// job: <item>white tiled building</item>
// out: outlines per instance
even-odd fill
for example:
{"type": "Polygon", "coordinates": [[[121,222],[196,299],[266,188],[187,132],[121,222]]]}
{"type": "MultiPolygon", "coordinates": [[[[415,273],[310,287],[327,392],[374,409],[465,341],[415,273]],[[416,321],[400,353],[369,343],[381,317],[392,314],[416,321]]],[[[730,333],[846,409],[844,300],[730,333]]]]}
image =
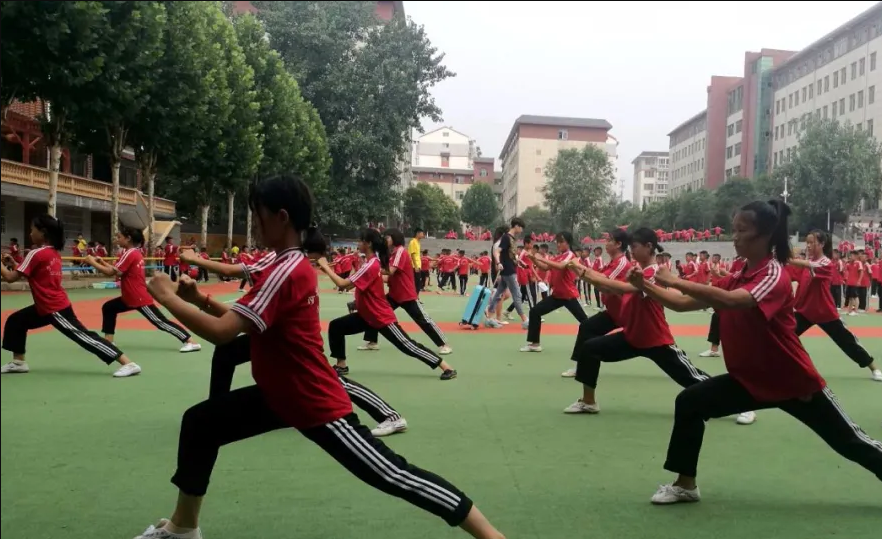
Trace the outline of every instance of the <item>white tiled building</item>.
{"type": "Polygon", "coordinates": [[[705,110],[685,122],[669,133],[670,143],[669,157],[670,195],[677,196],[690,190],[694,191],[704,186],[706,173],[707,127],[707,115],[705,110]]]}
{"type": "Polygon", "coordinates": [[[798,144],[799,133],[803,130],[807,119],[812,116],[846,121],[878,138],[882,120],[882,38],[882,2],[870,9],[803,50],[773,71],[774,96],[772,108],[773,119],[771,152],[769,165],[771,169],[789,160],[798,144]]]}
{"type": "Polygon", "coordinates": [[[645,203],[649,204],[663,200],[668,197],[669,179],[669,151],[644,151],[631,162],[634,166],[633,179],[633,192],[632,203],[639,208],[645,203]]]}

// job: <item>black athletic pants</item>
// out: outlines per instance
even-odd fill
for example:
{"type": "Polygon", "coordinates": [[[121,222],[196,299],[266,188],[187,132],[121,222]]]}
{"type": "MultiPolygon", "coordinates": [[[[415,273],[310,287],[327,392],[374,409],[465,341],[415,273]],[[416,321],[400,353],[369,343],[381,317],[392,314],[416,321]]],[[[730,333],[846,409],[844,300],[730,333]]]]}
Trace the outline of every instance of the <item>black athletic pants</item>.
{"type": "Polygon", "coordinates": [[[468,275],[460,275],[462,274],[458,275],[460,296],[465,296],[468,280],[468,275]]]}
{"type": "MultiPolygon", "coordinates": [[[[345,344],[345,336],[362,333],[371,329],[367,322],[356,312],[331,320],[328,331],[328,339],[331,357],[340,361],[346,361],[345,344]]],[[[376,330],[381,334],[403,353],[424,363],[433,369],[437,368],[442,361],[440,357],[426,347],[410,338],[397,322],[376,330]]]]}
{"type": "Polygon", "coordinates": [[[165,265],[163,268],[164,272],[169,275],[171,280],[174,282],[178,281],[177,280],[177,266],[173,266],[165,265]]]}
{"type": "Polygon", "coordinates": [[[595,306],[598,307],[602,307],[601,294],[600,289],[596,287],[594,288],[595,306]]]}
{"type": "Polygon", "coordinates": [[[580,292],[580,299],[587,304],[591,304],[591,287],[589,282],[581,279],[578,279],[576,283],[577,288],[580,292]]]}
{"type": "Polygon", "coordinates": [[[835,307],[838,309],[842,308],[842,302],[843,296],[842,285],[831,285],[830,289],[831,293],[834,303],[835,307]]]}
{"type": "MultiPolygon", "coordinates": [[[[446,345],[446,338],[437,325],[428,315],[419,301],[415,300],[410,301],[399,304],[387,295],[386,298],[393,310],[401,307],[432,341],[436,346],[440,347],[446,345]]],[[[377,343],[379,331],[373,328],[369,328],[365,331],[364,338],[366,342],[377,343]]]]}
{"type": "Polygon", "coordinates": [[[446,272],[441,275],[444,284],[439,284],[439,288],[443,290],[445,285],[449,284],[451,290],[456,291],[457,287],[456,278],[456,274],[453,272],[446,272]]]}
{"type": "Polygon", "coordinates": [[[808,426],[839,454],[869,470],[882,480],[882,443],[874,440],[849,419],[828,387],[804,399],[796,399],[780,402],[761,402],[752,397],[748,391],[729,374],[722,374],[686,388],[676,397],[675,410],[675,419],[664,468],[669,471],[691,477],[697,477],[697,465],[705,428],[705,421],[712,418],[720,418],[748,411],[777,408],[782,410],[808,426]]]}
{"type": "MultiPolygon", "coordinates": [[[[339,274],[339,277],[341,277],[341,279],[348,279],[351,273],[352,272],[349,271],[339,274]]],[[[338,292],[339,290],[341,292],[345,290],[341,287],[338,287],[338,292]]]]}
{"type": "Polygon", "coordinates": [[[597,337],[603,336],[621,327],[614,322],[609,313],[604,311],[595,314],[579,324],[578,332],[571,357],[571,361],[578,361],[577,353],[582,343],[597,337]]]}
{"type": "MultiPolygon", "coordinates": [[[[439,476],[414,466],[371,435],[370,430],[361,424],[353,413],[327,424],[300,430],[303,435],[321,448],[362,481],[385,493],[397,497],[438,516],[452,526],[458,526],[464,521],[473,504],[465,494],[439,476]]],[[[178,448],[177,469],[171,481],[184,493],[193,496],[204,496],[221,446],[284,428],[289,427],[268,405],[260,388],[253,384],[194,405],[183,414],[178,448]]]]}
{"type": "MultiPolygon", "coordinates": [[[[835,320],[817,325],[829,336],[846,355],[860,367],[865,368],[872,364],[874,360],[867,350],[862,346],[854,334],[850,332],[844,324],[842,320],[837,318],[835,320]]],[[[801,313],[795,313],[796,323],[797,321],[796,334],[800,336],[813,326],[815,323],[809,321],[801,313]]]]}
{"type": "Polygon", "coordinates": [[[480,275],[479,284],[480,286],[487,287],[489,286],[489,274],[487,273],[481,273],[480,275]]]}
{"type": "Polygon", "coordinates": [[[528,332],[526,342],[536,344],[540,343],[542,317],[562,307],[567,309],[577,320],[580,324],[588,319],[577,298],[567,299],[559,299],[551,296],[542,300],[529,311],[529,319],[528,332]]]}
{"type": "Polygon", "coordinates": [[[102,308],[102,332],[106,335],[114,335],[118,315],[129,311],[136,310],[158,329],[171,335],[184,344],[190,339],[190,334],[182,327],[168,320],[161,311],[153,304],[140,307],[130,307],[124,303],[121,296],[103,303],[102,308]]]}
{"type": "Polygon", "coordinates": [[[207,269],[200,267],[198,270],[197,281],[200,281],[209,282],[209,273],[207,269]]]}
{"type": "Polygon", "coordinates": [[[858,310],[864,311],[867,310],[868,304],[868,291],[869,293],[868,287],[858,287],[857,298],[858,296],[858,310]]]}
{"type": "Polygon", "coordinates": [[[720,340],[720,316],[718,312],[714,311],[711,318],[707,340],[712,346],[719,346],[721,341],[720,340]]]}
{"type": "MultiPolygon", "coordinates": [[[[216,346],[212,359],[209,400],[224,396],[230,392],[236,367],[250,361],[250,337],[246,335],[240,335],[230,342],[225,344],[216,346]]],[[[379,396],[368,388],[357,383],[345,377],[340,376],[339,380],[348,394],[352,402],[379,423],[388,420],[396,420],[401,418],[399,413],[379,396]]]]}
{"type": "Polygon", "coordinates": [[[109,365],[121,357],[123,353],[112,343],[99,336],[96,332],[86,329],[78,319],[70,306],[51,314],[42,315],[38,313],[35,306],[31,305],[10,315],[5,324],[2,339],[2,348],[16,354],[25,354],[26,350],[27,331],[37,329],[51,325],[82,348],[92,353],[105,363],[109,365]]]}
{"type": "Polygon", "coordinates": [[[582,343],[577,353],[577,366],[575,380],[591,388],[596,388],[601,362],[619,362],[638,357],[644,357],[651,360],[673,380],[683,387],[688,387],[709,379],[708,375],[693,365],[685,353],[674,345],[645,348],[637,348],[628,343],[623,332],[621,332],[594,338],[582,343]]]}
{"type": "Polygon", "coordinates": [[[414,271],[415,287],[418,294],[423,290],[425,280],[423,271],[415,270],[414,271]]]}

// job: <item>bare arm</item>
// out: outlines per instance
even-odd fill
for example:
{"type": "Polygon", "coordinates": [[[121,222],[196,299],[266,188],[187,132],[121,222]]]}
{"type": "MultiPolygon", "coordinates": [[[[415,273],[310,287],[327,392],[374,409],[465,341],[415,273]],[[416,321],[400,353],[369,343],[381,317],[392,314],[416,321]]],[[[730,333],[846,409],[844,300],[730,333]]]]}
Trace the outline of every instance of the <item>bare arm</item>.
{"type": "Polygon", "coordinates": [[[182,262],[205,269],[210,272],[221,276],[233,278],[246,278],[246,273],[242,264],[227,264],[207,259],[201,258],[191,251],[184,251],[179,255],[182,262]]]}
{"type": "Polygon", "coordinates": [[[330,266],[325,258],[320,258],[317,262],[320,268],[331,280],[337,287],[348,290],[354,287],[354,284],[349,279],[345,279],[336,274],[330,266]]]}
{"type": "Polygon", "coordinates": [[[90,255],[83,260],[104,275],[113,277],[122,273],[116,268],[105,261],[94,257],[90,255]]]}
{"type": "Polygon", "coordinates": [[[204,308],[216,311],[217,315],[210,314],[193,308],[181,297],[176,294],[174,286],[166,274],[158,274],[151,282],[148,287],[154,298],[162,305],[180,322],[194,333],[215,344],[224,344],[251,328],[251,322],[225,307],[221,308],[219,303],[203,297],[204,308]]]}
{"type": "Polygon", "coordinates": [[[692,297],[663,288],[651,283],[644,283],[642,289],[646,294],[660,303],[664,306],[676,312],[686,312],[695,311],[707,308],[708,305],[692,297]]]}
{"type": "Polygon", "coordinates": [[[694,283],[681,279],[674,279],[668,284],[672,288],[678,290],[687,295],[715,309],[746,309],[756,306],[756,301],[749,291],[742,288],[731,291],[699,283],[694,283]]]}
{"type": "Polygon", "coordinates": [[[4,264],[0,264],[0,273],[2,273],[2,280],[8,283],[13,283],[18,281],[22,278],[22,274],[16,270],[10,270],[6,268],[6,263],[12,263],[12,258],[8,255],[4,255],[3,260],[4,264]]]}
{"type": "Polygon", "coordinates": [[[638,292],[639,290],[629,283],[610,279],[598,272],[575,263],[573,266],[580,275],[580,278],[590,283],[605,293],[609,293],[617,295],[638,292]]]}

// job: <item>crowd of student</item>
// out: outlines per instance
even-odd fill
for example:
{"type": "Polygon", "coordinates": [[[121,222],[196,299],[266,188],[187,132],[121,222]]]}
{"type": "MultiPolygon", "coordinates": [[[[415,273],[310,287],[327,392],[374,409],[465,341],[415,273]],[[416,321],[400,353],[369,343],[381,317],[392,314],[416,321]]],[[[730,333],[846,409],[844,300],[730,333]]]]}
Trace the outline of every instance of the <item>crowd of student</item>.
{"type": "Polygon", "coordinates": [[[789,208],[779,201],[750,203],[739,210],[733,221],[733,241],[738,258],[729,261],[703,251],[672,263],[662,250],[659,231],[617,229],[608,234],[603,247],[580,249],[568,231],[554,235],[554,250],[527,237],[517,246],[525,225],[518,217],[493,233],[493,248],[474,259],[448,250],[431,257],[420,248],[421,230],[408,244],[399,229],[367,230],[360,237],[357,254],[345,248],[328,261],[325,241],[313,223],[313,200],[307,185],[296,177],[278,176],[254,183],[248,200],[267,250],[254,258],[247,248],[228,255],[230,263],[214,261],[167,241],[163,254],[164,271],[146,283],[140,230],[123,228],[116,239],[120,254],[113,266],[87,253],[83,261],[104,274],[121,278],[121,296],[104,304],[103,337],[82,326],[61,284],[62,223],[45,214],[31,224],[32,249],[19,264],[8,253],[1,268],[3,281],[28,280],[35,304],[8,316],[1,346],[14,354],[2,373],[28,373],[25,346],[28,331],[50,325],[106,363],[120,363],[115,377],[129,377],[142,371],[113,342],[117,314],[133,309],[184,344],[181,353],[200,349],[187,330],[215,344],[208,399],[188,409],[182,417],[177,468],[171,482],[180,489],[174,513],[140,534],[139,539],[201,539],[199,515],[220,446],[283,428],[295,428],[362,481],[438,516],[479,539],[504,539],[464,493],[440,476],[412,465],[376,438],[408,429],[401,415],[373,391],[349,379],[345,336],[363,333],[363,351],[377,350],[379,334],[404,354],[442,372],[440,380],[457,379],[457,371],[441,357],[453,351],[418,299],[434,270],[438,286],[451,285],[464,295],[473,270],[494,291],[484,314],[487,328],[504,326],[503,303],[509,297],[527,333],[522,352],[541,352],[542,316],[564,307],[580,322],[571,357],[576,366],[562,374],[581,383],[581,396],[563,411],[570,414],[599,414],[596,394],[601,365],[644,356],[684,388],[675,401],[674,423],[664,467],[677,477],[654,493],[650,501],[661,505],[698,501],[697,468],[706,420],[738,414],[738,423],[753,423],[756,410],[779,408],[808,426],[837,452],[882,479],[882,446],[848,418],[809,357],[798,336],[818,324],[857,365],[869,369],[874,380],[882,381],[882,372],[840,318],[831,293],[836,274],[855,270],[859,289],[868,266],[859,258],[839,270],[828,235],[818,230],[809,233],[805,253],[792,252],[787,232],[789,208]],[[712,309],[727,374],[711,376],[698,369],[675,343],[664,309],[681,312],[712,309]],[[330,322],[327,335],[333,365],[326,359],[320,321],[316,266],[343,292],[356,291],[350,312],[330,322]],[[252,284],[245,295],[231,305],[200,292],[189,266],[252,284]],[[400,306],[438,346],[437,353],[406,334],[394,313],[400,306]],[[255,385],[231,390],[234,368],[250,361],[255,385]],[[374,430],[365,428],[353,411],[353,402],[379,422],[374,430]],[[166,308],[179,323],[166,320],[153,301],[166,308]],[[587,316],[593,292],[598,311],[587,316]],[[185,274],[175,284],[175,267],[185,274]]]}

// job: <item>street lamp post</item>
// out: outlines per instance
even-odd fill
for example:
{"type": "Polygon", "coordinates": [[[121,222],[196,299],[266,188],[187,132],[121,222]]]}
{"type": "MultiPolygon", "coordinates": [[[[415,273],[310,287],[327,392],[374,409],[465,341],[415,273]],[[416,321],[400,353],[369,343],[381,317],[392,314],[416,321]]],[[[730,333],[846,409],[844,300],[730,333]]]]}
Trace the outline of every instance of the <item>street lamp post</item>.
{"type": "Polygon", "coordinates": [[[786,175],[784,178],[784,189],[782,194],[784,202],[786,203],[788,202],[788,198],[790,194],[788,190],[788,178],[786,175]]]}

